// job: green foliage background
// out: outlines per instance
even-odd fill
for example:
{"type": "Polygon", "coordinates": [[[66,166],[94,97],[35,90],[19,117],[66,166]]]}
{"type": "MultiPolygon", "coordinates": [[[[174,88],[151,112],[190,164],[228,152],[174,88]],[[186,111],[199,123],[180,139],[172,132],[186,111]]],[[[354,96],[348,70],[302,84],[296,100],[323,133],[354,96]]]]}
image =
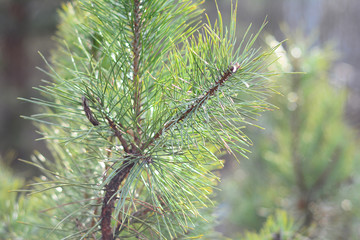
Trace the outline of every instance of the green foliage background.
{"type": "MultiPolygon", "coordinates": [[[[347,98],[346,91],[331,85],[330,81],[331,77],[329,72],[334,63],[336,55],[331,45],[321,47],[314,45],[312,36],[304,35],[301,30],[295,31],[287,30],[287,39],[284,49],[279,49],[276,54],[280,57],[279,65],[273,66],[285,72],[290,71],[301,73],[284,75],[279,81],[279,90],[284,96],[275,95],[271,102],[280,109],[264,116],[260,120],[266,128],[264,136],[257,130],[250,136],[254,139],[255,147],[249,161],[242,161],[241,167],[234,171],[233,175],[224,182],[224,192],[221,199],[229,204],[231,211],[225,225],[230,233],[236,229],[259,229],[263,221],[277,209],[282,209],[288,212],[296,221],[296,231],[315,239],[357,239],[359,222],[358,195],[359,180],[357,162],[359,158],[358,141],[356,134],[346,123],[344,119],[344,111],[347,98]]],[[[266,39],[269,45],[276,44],[276,40],[270,36],[266,39]]]]}

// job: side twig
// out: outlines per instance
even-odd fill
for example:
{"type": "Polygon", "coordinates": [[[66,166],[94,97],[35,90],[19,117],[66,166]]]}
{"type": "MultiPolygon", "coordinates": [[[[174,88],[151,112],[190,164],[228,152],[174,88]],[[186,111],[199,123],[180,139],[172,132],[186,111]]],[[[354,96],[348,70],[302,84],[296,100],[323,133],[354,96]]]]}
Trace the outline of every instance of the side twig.
{"type": "Polygon", "coordinates": [[[240,67],[239,63],[235,63],[228,68],[215,83],[215,85],[211,88],[203,95],[196,99],[179,117],[168,122],[155,134],[153,138],[151,138],[148,142],[143,145],[142,145],[141,149],[144,150],[156,140],[165,132],[169,129],[174,125],[180,122],[187,117],[190,113],[199,108],[205,103],[207,99],[208,99],[215,94],[222,85],[228,80],[230,76],[234,74],[240,67]]]}
{"type": "Polygon", "coordinates": [[[121,132],[118,128],[116,124],[107,116],[105,116],[106,120],[107,120],[109,125],[113,130],[116,137],[118,138],[122,145],[124,150],[126,153],[130,153],[130,150],[128,146],[127,141],[123,138],[123,134],[121,132]]]}

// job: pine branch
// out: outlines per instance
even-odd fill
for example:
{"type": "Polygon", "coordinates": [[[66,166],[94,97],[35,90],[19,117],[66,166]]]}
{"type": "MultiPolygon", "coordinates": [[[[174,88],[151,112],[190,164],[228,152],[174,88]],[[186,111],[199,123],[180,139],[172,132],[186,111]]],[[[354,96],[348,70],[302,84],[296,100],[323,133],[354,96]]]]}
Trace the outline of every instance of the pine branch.
{"type": "Polygon", "coordinates": [[[168,130],[173,126],[179,123],[187,117],[193,112],[197,109],[198,109],[216,93],[223,84],[227,81],[229,77],[238,71],[240,67],[239,63],[236,63],[232,65],[221,75],[220,79],[215,82],[214,86],[209,89],[204,95],[200,96],[190,105],[189,106],[186,111],[182,113],[179,117],[166,123],[163,128],[162,128],[146,143],[140,148],[144,150],[160,137],[160,136],[168,130]]]}

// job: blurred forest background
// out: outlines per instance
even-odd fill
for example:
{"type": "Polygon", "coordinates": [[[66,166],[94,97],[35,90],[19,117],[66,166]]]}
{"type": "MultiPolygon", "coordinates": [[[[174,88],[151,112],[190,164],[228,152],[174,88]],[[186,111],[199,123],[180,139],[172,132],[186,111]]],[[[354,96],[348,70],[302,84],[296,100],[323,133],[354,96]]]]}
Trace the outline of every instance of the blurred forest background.
{"type": "MultiPolygon", "coordinates": [[[[242,159],[240,164],[224,156],[227,161],[222,172],[221,190],[218,194],[219,208],[217,212],[219,219],[217,230],[223,232],[225,236],[236,239],[245,231],[259,230],[268,217],[278,209],[286,210],[294,219],[299,230],[304,229],[303,234],[312,238],[331,239],[360,239],[359,173],[356,162],[360,160],[357,141],[360,125],[360,80],[360,26],[360,2],[356,0],[271,0],[238,0],[238,24],[241,35],[251,22],[254,31],[258,30],[266,17],[269,22],[259,44],[265,46],[287,39],[278,53],[280,63],[273,66],[275,71],[307,73],[282,75],[278,79],[277,90],[283,94],[275,96],[270,101],[280,109],[270,112],[259,119],[258,124],[266,129],[249,128],[246,132],[254,142],[249,159],[242,159]]],[[[1,167],[0,176],[0,210],[4,215],[0,216],[0,222],[8,222],[7,230],[0,227],[0,237],[11,229],[12,221],[5,213],[11,214],[16,196],[9,197],[8,190],[19,187],[38,174],[38,170],[23,163],[17,159],[29,160],[34,149],[47,153],[43,141],[35,141],[39,136],[30,121],[21,120],[20,115],[30,115],[36,111],[35,106],[18,100],[19,96],[27,98],[39,94],[31,88],[39,85],[42,78],[47,78],[36,68],[45,66],[38,52],[47,57],[55,43],[52,39],[58,23],[57,11],[64,1],[56,0],[1,0],[0,5],[0,160],[1,167]]],[[[213,0],[206,0],[204,6],[210,19],[216,19],[216,7],[213,0]]],[[[226,22],[230,8],[230,0],[217,0],[226,22]]]]}

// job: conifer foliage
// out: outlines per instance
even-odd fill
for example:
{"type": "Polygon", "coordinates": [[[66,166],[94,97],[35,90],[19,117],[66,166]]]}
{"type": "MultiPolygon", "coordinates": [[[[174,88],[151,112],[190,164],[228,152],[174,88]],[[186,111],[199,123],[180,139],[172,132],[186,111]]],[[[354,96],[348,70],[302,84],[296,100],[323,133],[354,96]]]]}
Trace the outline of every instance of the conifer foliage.
{"type": "Polygon", "coordinates": [[[226,151],[238,156],[247,154],[246,148],[251,142],[241,130],[258,114],[269,108],[266,98],[270,91],[269,78],[272,74],[267,72],[268,60],[274,49],[265,52],[252,48],[260,31],[253,35],[247,30],[242,41],[236,43],[236,5],[231,10],[231,24],[225,29],[220,12],[215,23],[199,21],[202,13],[199,7],[200,1],[178,0],[82,0],[64,5],[61,15],[62,21],[57,35],[58,47],[53,53],[46,72],[52,80],[37,88],[44,95],[43,99],[27,99],[41,106],[41,113],[26,118],[35,120],[55,160],[52,164],[39,153],[32,163],[44,169],[44,177],[35,184],[35,193],[47,190],[48,203],[53,203],[53,207],[42,211],[49,231],[48,237],[84,239],[88,238],[105,240],[118,238],[167,239],[205,235],[204,228],[212,216],[205,210],[213,204],[209,197],[218,179],[213,170],[221,168],[221,163],[216,154],[226,151]]]}

